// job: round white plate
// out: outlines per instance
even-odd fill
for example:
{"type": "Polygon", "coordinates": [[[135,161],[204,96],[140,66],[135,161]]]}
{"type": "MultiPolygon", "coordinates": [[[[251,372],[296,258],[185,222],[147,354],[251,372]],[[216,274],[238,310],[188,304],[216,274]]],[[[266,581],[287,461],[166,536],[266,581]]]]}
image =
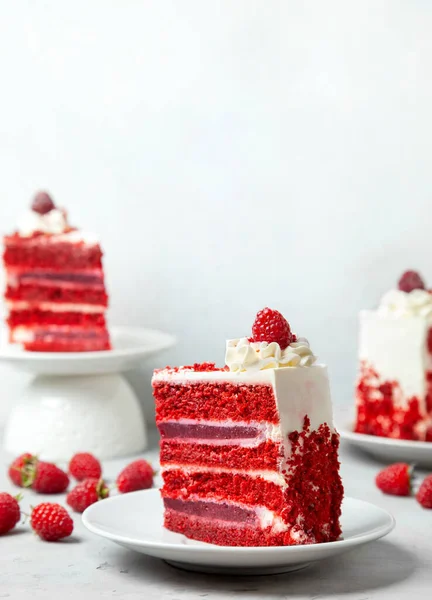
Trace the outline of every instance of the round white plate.
{"type": "Polygon", "coordinates": [[[110,332],[113,349],[108,351],[61,353],[37,352],[28,352],[18,345],[8,343],[3,329],[0,345],[0,360],[11,363],[20,368],[41,375],[76,375],[121,372],[135,368],[146,357],[173,346],[176,340],[173,336],[156,330],[127,327],[112,327],[110,332]]]}
{"type": "Polygon", "coordinates": [[[404,440],[399,440],[357,433],[353,431],[353,422],[347,422],[337,423],[336,427],[340,434],[342,439],[357,447],[380,460],[387,462],[403,462],[414,463],[419,466],[428,467],[432,467],[432,442],[427,442],[404,440]]]}
{"type": "Polygon", "coordinates": [[[160,558],[173,565],[187,570],[211,573],[227,573],[240,575],[281,573],[300,569],[313,562],[335,556],[353,548],[385,536],[393,529],[395,523],[393,517],[384,510],[366,502],[346,497],[343,503],[342,517],[343,539],[339,541],[314,545],[277,547],[223,547],[195,541],[169,531],[163,527],[163,506],[159,490],[153,489],[113,497],[90,506],[83,514],[83,523],[92,532],[138,552],[160,558]]]}

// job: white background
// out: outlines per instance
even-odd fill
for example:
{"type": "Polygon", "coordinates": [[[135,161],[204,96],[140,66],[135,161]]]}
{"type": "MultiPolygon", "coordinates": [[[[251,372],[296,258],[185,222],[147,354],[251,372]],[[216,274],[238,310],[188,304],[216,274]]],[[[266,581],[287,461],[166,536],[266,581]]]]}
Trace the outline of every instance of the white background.
{"type": "MultiPolygon", "coordinates": [[[[336,403],[351,402],[356,365],[356,321],[359,308],[372,306],[408,266],[420,269],[432,285],[431,161],[432,149],[432,4],[425,0],[177,0],[13,0],[0,0],[0,227],[3,233],[12,230],[35,190],[47,187],[58,203],[68,209],[72,223],[99,234],[105,248],[107,276],[112,300],[111,323],[158,327],[179,336],[178,347],[131,377],[145,403],[151,405],[148,382],[152,366],[210,360],[223,361],[225,338],[248,334],[256,311],[267,304],[283,311],[297,333],[308,337],[316,354],[329,365],[336,403]]],[[[4,417],[25,376],[0,366],[0,420],[4,417]]]]}

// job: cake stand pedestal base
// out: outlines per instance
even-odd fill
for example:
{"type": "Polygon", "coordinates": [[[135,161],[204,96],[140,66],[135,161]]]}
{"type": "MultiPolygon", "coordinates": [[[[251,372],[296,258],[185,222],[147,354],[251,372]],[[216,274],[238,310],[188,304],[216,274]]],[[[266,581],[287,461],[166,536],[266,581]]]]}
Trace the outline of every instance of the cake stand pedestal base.
{"type": "Polygon", "coordinates": [[[104,459],[137,453],[145,449],[147,443],[145,426],[141,409],[132,388],[119,373],[93,375],[39,375],[31,381],[13,410],[6,425],[4,442],[5,450],[14,456],[28,451],[38,454],[42,459],[54,461],[69,460],[74,453],[80,451],[93,452],[99,459],[104,459]]]}

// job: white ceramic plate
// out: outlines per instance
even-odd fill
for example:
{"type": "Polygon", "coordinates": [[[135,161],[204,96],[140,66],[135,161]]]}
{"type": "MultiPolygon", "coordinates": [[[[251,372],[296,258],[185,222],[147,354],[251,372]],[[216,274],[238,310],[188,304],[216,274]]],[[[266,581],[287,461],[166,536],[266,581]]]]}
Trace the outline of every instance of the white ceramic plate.
{"type": "Polygon", "coordinates": [[[240,575],[281,573],[300,569],[312,562],[338,555],[355,547],[383,537],[394,528],[394,518],[384,510],[366,502],[345,497],[342,514],[343,540],[335,542],[314,545],[279,547],[223,547],[195,541],[169,531],[163,527],[163,506],[159,490],[153,489],[113,497],[90,506],[83,514],[83,523],[91,532],[138,552],[160,558],[173,565],[187,570],[211,573],[228,573],[240,575]]]}
{"type": "Polygon", "coordinates": [[[11,363],[20,368],[36,374],[67,375],[109,373],[124,371],[134,368],[139,365],[143,358],[173,346],[176,340],[173,336],[156,330],[127,327],[112,327],[110,332],[113,349],[108,351],[63,353],[31,352],[26,351],[18,345],[7,343],[5,330],[2,331],[0,346],[0,360],[11,363]]]}
{"type": "Polygon", "coordinates": [[[371,455],[386,462],[403,462],[414,463],[419,466],[428,467],[432,467],[432,442],[427,442],[404,440],[397,440],[353,432],[353,425],[352,421],[345,422],[337,423],[336,427],[340,434],[342,439],[357,447],[371,455]]]}

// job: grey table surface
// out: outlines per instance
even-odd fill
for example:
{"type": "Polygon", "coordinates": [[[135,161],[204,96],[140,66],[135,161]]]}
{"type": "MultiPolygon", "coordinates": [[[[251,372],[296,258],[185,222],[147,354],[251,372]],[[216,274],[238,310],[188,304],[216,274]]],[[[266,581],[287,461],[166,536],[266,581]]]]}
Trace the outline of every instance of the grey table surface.
{"type": "MultiPolygon", "coordinates": [[[[82,524],[79,516],[74,516],[75,527],[73,536],[69,540],[58,543],[44,543],[30,532],[27,525],[21,525],[11,534],[0,538],[0,598],[22,599],[57,598],[108,598],[186,600],[208,598],[246,599],[267,598],[280,598],[320,600],[325,598],[363,600],[425,599],[432,597],[432,512],[421,509],[414,499],[384,496],[374,487],[374,476],[381,464],[342,443],[341,453],[342,473],[347,495],[370,501],[390,511],[397,519],[396,529],[384,539],[359,548],[337,558],[324,561],[297,573],[256,577],[239,577],[196,574],[177,570],[156,559],[132,552],[89,533],[82,524]]],[[[0,457],[0,491],[16,491],[6,477],[7,456],[0,457]]],[[[105,474],[112,480],[127,460],[116,460],[105,463],[105,474]]],[[[22,505],[24,510],[45,498],[26,491],[22,505]]],[[[151,437],[152,447],[144,455],[154,461],[158,459],[155,434],[151,437]]]]}

